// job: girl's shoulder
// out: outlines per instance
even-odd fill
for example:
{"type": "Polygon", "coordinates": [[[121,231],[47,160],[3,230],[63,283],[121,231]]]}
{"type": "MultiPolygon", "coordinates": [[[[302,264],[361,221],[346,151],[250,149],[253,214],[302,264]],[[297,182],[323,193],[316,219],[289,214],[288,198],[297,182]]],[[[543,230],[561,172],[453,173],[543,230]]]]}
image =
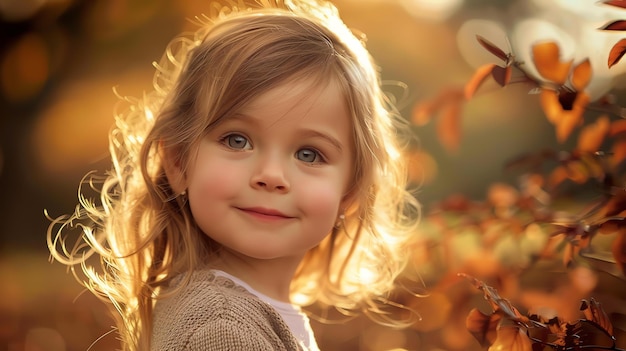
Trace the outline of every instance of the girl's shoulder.
{"type": "Polygon", "coordinates": [[[152,348],[157,350],[182,349],[221,349],[298,350],[297,342],[291,334],[288,328],[274,309],[245,289],[226,277],[218,276],[207,270],[193,272],[190,277],[178,276],[163,292],[165,297],[157,300],[153,315],[152,348]]]}
{"type": "Polygon", "coordinates": [[[215,274],[210,270],[197,270],[186,276],[182,274],[174,278],[169,285],[169,286],[162,290],[161,297],[157,301],[157,305],[167,306],[188,307],[192,311],[198,312],[200,307],[207,306],[212,307],[205,313],[223,313],[222,309],[226,309],[234,304],[255,304],[255,297],[243,287],[236,284],[230,279],[215,274]]]}

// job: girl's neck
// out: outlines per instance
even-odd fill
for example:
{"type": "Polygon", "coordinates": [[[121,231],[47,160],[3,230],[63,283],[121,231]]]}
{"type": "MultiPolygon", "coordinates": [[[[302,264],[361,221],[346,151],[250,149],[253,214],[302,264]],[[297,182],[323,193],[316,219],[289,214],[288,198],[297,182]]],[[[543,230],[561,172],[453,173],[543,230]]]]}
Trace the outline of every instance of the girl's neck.
{"type": "Polygon", "coordinates": [[[259,292],[271,298],[279,301],[290,302],[289,295],[291,282],[300,261],[302,257],[285,257],[277,259],[257,259],[241,255],[225,249],[221,251],[219,258],[210,264],[210,268],[221,270],[240,279],[259,292]]]}

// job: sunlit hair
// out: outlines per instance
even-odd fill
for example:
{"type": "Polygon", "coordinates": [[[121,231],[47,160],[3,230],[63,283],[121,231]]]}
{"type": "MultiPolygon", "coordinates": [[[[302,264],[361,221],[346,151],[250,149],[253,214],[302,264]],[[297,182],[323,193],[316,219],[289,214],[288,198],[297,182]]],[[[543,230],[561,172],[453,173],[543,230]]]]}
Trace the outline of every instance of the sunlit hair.
{"type": "Polygon", "coordinates": [[[79,266],[88,278],[82,283],[99,296],[111,301],[119,312],[118,331],[126,349],[147,349],[149,344],[153,306],[162,287],[179,274],[188,274],[204,265],[220,246],[198,230],[184,197],[172,190],[164,171],[163,162],[174,162],[184,170],[192,163],[199,141],[215,126],[239,111],[258,96],[287,82],[300,79],[312,79],[321,86],[335,81],[341,87],[351,114],[355,155],[351,186],[347,195],[355,199],[345,211],[345,220],[334,228],[322,243],[308,252],[298,269],[292,285],[292,301],[306,306],[315,302],[345,311],[363,311],[384,321],[380,306],[385,303],[408,259],[407,244],[415,230],[418,207],[416,200],[406,189],[406,172],[403,154],[409,133],[405,122],[387,101],[381,90],[379,73],[364,46],[364,38],[355,36],[339,18],[334,5],[312,1],[264,1],[255,9],[231,6],[203,19],[202,28],[190,36],[177,38],[170,43],[154,77],[154,90],[138,100],[127,99],[131,106],[118,116],[109,137],[113,167],[101,184],[99,203],[80,196],[80,204],[73,216],[56,219],[49,228],[48,244],[55,259],[72,267],[79,266]],[[69,247],[68,231],[78,225],[83,234],[76,244],[69,247]],[[87,258],[95,253],[101,265],[87,265],[87,258]]]}

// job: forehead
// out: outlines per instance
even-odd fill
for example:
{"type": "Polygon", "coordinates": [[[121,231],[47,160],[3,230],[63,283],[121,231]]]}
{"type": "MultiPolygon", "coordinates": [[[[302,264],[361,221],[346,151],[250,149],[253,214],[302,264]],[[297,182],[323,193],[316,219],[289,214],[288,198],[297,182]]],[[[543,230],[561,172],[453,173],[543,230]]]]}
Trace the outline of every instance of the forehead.
{"type": "Polygon", "coordinates": [[[317,79],[309,78],[304,78],[300,79],[292,79],[284,82],[275,87],[268,90],[252,99],[241,111],[245,114],[253,114],[263,111],[276,117],[287,116],[291,115],[305,119],[315,113],[329,115],[342,115],[349,116],[348,106],[346,94],[341,84],[335,79],[326,80],[322,81],[317,79]]]}

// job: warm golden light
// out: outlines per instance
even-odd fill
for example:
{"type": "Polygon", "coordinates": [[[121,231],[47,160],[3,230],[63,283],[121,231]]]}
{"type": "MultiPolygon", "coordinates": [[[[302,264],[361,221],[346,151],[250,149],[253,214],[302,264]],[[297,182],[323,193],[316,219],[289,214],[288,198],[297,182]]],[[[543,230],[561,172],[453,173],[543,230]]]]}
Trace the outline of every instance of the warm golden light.
{"type": "Polygon", "coordinates": [[[25,35],[10,47],[2,59],[0,70],[0,88],[3,94],[9,101],[20,102],[30,99],[40,92],[49,77],[49,55],[44,42],[40,35],[32,33],[25,35]]]}

